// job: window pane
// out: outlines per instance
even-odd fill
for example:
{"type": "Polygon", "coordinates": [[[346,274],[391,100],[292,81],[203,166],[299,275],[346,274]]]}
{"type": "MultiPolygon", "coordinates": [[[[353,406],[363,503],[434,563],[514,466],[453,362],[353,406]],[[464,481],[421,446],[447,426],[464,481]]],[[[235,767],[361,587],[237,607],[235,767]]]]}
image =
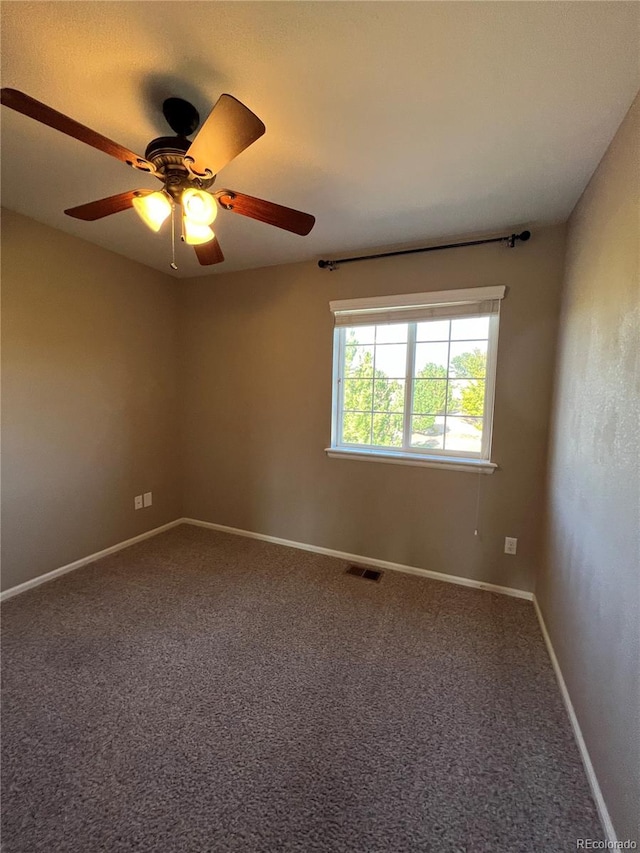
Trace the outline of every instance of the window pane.
{"type": "Polygon", "coordinates": [[[373,444],[383,446],[402,447],[403,435],[403,419],[402,415],[392,414],[373,414],[373,444]]]}
{"type": "Polygon", "coordinates": [[[417,323],[416,336],[416,341],[448,341],[449,337],[449,327],[450,321],[435,320],[417,323]]]}
{"type": "Polygon", "coordinates": [[[481,452],[482,430],[483,422],[481,418],[466,418],[454,416],[452,417],[447,416],[446,421],[445,439],[444,446],[445,450],[449,450],[475,452],[481,452]]]}
{"type": "Polygon", "coordinates": [[[397,412],[402,413],[404,409],[405,383],[404,380],[388,379],[375,378],[374,391],[373,410],[380,412],[397,412]]]}
{"type": "Polygon", "coordinates": [[[412,418],[411,431],[411,446],[426,449],[443,449],[444,425],[444,418],[430,415],[414,415],[412,418]]]}
{"type": "Polygon", "coordinates": [[[449,380],[450,396],[448,413],[474,417],[482,417],[484,413],[485,380],[449,380]]]}
{"type": "Polygon", "coordinates": [[[451,340],[471,340],[484,339],[488,338],[489,324],[489,316],[482,317],[461,318],[452,321],[451,336],[451,340]]]}
{"type": "Polygon", "coordinates": [[[373,389],[373,380],[369,379],[345,379],[344,384],[344,410],[368,411],[372,409],[373,389]]]}
{"type": "Polygon", "coordinates": [[[406,344],[401,345],[391,344],[383,344],[375,346],[375,364],[376,376],[381,372],[387,377],[392,378],[404,378],[406,374],[406,352],[407,348],[406,344]]]}
{"type": "Polygon", "coordinates": [[[459,342],[452,342],[450,356],[450,375],[456,377],[464,378],[485,377],[486,373],[487,341],[477,341],[459,342]]]}
{"type": "Polygon", "coordinates": [[[376,327],[376,343],[406,343],[408,331],[408,323],[400,324],[380,325],[376,327]]]}
{"type": "Polygon", "coordinates": [[[369,377],[373,377],[373,354],[374,350],[373,346],[345,346],[345,368],[344,373],[345,377],[360,378],[369,377]]]}
{"type": "Polygon", "coordinates": [[[357,326],[355,327],[350,327],[346,329],[346,344],[373,345],[375,338],[375,326],[357,326]]]}
{"type": "Polygon", "coordinates": [[[416,343],[415,370],[415,378],[438,377],[446,377],[447,372],[449,343],[416,343]]]}
{"type": "Polygon", "coordinates": [[[447,381],[440,379],[418,379],[414,380],[413,395],[413,405],[412,409],[414,413],[435,415],[436,414],[444,414],[447,392],[447,381]]]}
{"type": "Polygon", "coordinates": [[[369,413],[344,413],[343,420],[343,433],[342,442],[352,444],[371,444],[371,429],[372,415],[369,413]]]}

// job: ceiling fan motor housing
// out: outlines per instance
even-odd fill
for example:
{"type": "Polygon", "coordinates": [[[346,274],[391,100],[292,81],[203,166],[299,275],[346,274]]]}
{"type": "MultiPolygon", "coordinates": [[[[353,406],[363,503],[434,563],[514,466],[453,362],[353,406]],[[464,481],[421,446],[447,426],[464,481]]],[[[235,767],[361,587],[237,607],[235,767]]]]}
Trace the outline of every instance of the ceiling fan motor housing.
{"type": "Polygon", "coordinates": [[[163,182],[167,191],[174,199],[178,200],[183,190],[190,187],[206,189],[214,183],[215,175],[207,178],[200,178],[192,175],[185,164],[184,157],[192,142],[184,136],[176,136],[174,137],[160,137],[151,141],[146,149],[145,158],[153,164],[156,170],[157,177],[163,182]]]}

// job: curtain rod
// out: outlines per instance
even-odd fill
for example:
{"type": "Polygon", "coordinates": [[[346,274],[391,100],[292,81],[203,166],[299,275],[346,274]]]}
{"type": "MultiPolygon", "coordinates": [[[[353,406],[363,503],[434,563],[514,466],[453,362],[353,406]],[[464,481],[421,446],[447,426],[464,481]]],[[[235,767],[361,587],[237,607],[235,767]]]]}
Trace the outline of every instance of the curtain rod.
{"type": "Polygon", "coordinates": [[[525,230],[519,234],[514,234],[499,237],[462,242],[412,249],[394,251],[376,254],[332,260],[322,260],[318,261],[318,266],[333,271],[341,264],[402,255],[418,253],[469,246],[473,246],[491,243],[506,242],[508,248],[514,248],[517,240],[525,242],[531,238],[531,231],[525,230]]]}

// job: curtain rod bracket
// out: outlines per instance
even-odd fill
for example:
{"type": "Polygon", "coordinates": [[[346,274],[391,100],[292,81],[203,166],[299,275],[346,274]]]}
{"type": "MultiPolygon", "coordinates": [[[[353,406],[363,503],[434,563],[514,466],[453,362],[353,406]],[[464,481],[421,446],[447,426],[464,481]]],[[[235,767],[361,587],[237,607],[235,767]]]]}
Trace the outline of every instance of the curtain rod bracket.
{"type": "Polygon", "coordinates": [[[524,242],[528,241],[531,236],[530,230],[525,230],[518,234],[514,233],[505,236],[478,240],[433,246],[415,249],[401,250],[377,254],[339,259],[331,260],[321,260],[317,262],[320,269],[327,269],[331,272],[336,270],[340,264],[389,257],[447,249],[481,245],[491,243],[505,242],[507,248],[514,248],[518,240],[524,242]]]}
{"type": "Polygon", "coordinates": [[[331,272],[336,270],[339,262],[330,260],[320,260],[317,265],[321,268],[327,268],[331,272]]]}

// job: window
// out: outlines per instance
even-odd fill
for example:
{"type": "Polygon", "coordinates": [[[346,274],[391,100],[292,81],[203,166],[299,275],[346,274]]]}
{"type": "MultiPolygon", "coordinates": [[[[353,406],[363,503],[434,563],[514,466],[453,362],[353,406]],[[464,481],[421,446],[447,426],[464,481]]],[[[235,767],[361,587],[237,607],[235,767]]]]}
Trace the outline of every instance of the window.
{"type": "Polygon", "coordinates": [[[332,444],[326,451],[331,455],[492,472],[496,465],[490,462],[491,436],[500,302],[506,289],[502,286],[400,296],[337,301],[330,304],[335,321],[332,444]]]}

